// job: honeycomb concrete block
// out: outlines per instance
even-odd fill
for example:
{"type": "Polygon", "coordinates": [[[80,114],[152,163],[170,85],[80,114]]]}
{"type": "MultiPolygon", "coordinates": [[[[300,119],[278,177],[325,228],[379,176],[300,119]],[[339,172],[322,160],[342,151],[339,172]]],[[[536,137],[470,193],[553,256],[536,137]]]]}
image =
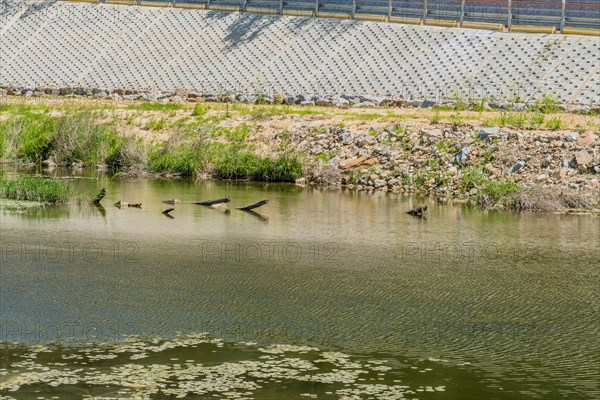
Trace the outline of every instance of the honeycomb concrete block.
{"type": "Polygon", "coordinates": [[[137,7],[118,5],[58,2],[46,2],[40,5],[12,10],[0,30],[0,85],[98,88],[108,90],[125,89],[170,92],[184,90],[202,93],[233,92],[271,92],[336,97],[346,95],[438,100],[455,96],[504,100],[515,98],[529,99],[549,93],[568,103],[598,103],[600,94],[600,42],[594,37],[559,35],[503,33],[483,30],[389,24],[365,21],[265,15],[171,8],[137,7]]]}

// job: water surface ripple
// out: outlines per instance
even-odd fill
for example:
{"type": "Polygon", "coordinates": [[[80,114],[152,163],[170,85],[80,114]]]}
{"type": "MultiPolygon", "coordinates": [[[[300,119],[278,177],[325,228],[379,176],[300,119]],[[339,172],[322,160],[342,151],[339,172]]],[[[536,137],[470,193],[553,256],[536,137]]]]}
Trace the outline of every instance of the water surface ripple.
{"type": "MultiPolygon", "coordinates": [[[[459,205],[449,205],[397,194],[344,192],[300,188],[292,185],[173,182],[151,180],[109,181],[102,177],[75,182],[81,188],[108,186],[104,211],[75,205],[21,213],[3,212],[0,217],[0,238],[3,253],[0,274],[0,323],[3,342],[60,342],[72,337],[120,343],[127,334],[173,338],[178,334],[205,332],[229,342],[253,341],[260,345],[287,344],[307,345],[407,365],[429,359],[447,361],[432,386],[444,384],[446,391],[420,392],[418,398],[455,399],[591,399],[600,397],[599,244],[600,227],[596,216],[489,213],[459,205]],[[230,195],[229,213],[188,203],[230,195]],[[256,215],[237,211],[235,207],[267,197],[272,201],[256,215]],[[413,218],[402,212],[422,201],[430,206],[427,219],[413,218]],[[118,200],[142,203],[143,209],[119,209],[110,205],[118,200]],[[179,197],[184,204],[165,205],[160,200],[179,197]],[[160,213],[167,207],[176,207],[171,220],[160,213]]],[[[403,382],[420,379],[416,370],[402,373],[403,382]]],[[[1,368],[9,368],[5,351],[1,368]]]]}

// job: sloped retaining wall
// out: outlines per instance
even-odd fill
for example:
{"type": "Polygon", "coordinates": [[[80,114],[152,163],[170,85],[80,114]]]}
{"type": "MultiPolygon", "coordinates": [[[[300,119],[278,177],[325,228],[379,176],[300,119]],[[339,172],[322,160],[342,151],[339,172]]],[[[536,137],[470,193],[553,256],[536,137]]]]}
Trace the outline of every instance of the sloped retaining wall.
{"type": "Polygon", "coordinates": [[[366,21],[336,20],[178,9],[56,2],[37,8],[19,10],[8,15],[0,31],[0,85],[8,92],[33,92],[37,89],[88,92],[101,96],[119,92],[161,98],[166,93],[196,93],[202,96],[242,96],[273,98],[294,96],[294,102],[344,99],[368,101],[367,97],[417,102],[446,100],[456,97],[482,99],[498,102],[527,101],[543,95],[553,95],[565,103],[589,105],[598,102],[600,93],[600,42],[594,37],[530,34],[508,34],[497,32],[378,23],[366,21]]]}

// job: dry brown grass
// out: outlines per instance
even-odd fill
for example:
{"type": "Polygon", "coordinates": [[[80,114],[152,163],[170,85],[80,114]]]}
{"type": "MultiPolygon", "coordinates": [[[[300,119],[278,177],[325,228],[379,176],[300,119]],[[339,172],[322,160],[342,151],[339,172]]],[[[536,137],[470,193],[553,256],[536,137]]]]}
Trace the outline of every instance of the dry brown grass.
{"type": "Polygon", "coordinates": [[[504,204],[507,209],[518,210],[545,211],[546,212],[559,211],[568,209],[587,210],[600,208],[600,193],[581,192],[574,190],[564,190],[559,192],[553,189],[537,189],[535,190],[525,190],[513,193],[504,200],[504,204]]]}
{"type": "Polygon", "coordinates": [[[315,184],[323,185],[332,184],[336,184],[340,182],[342,175],[338,167],[334,165],[322,163],[323,162],[318,162],[311,164],[304,167],[305,172],[304,174],[308,182],[315,184]]]}

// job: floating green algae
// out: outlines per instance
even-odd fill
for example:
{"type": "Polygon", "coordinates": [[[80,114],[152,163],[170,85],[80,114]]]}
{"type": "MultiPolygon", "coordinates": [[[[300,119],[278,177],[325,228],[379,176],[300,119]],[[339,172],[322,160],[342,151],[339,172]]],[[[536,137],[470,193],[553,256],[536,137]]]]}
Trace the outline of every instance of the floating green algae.
{"type": "Polygon", "coordinates": [[[5,368],[0,368],[0,399],[24,398],[21,394],[40,399],[60,398],[83,392],[88,399],[124,399],[177,398],[207,396],[225,399],[248,399],[273,398],[273,393],[290,398],[357,399],[368,398],[389,400],[411,398],[424,391],[432,392],[445,390],[443,386],[420,386],[412,388],[402,383],[387,365],[388,360],[373,360],[333,351],[323,351],[315,347],[278,344],[261,347],[253,343],[226,343],[207,334],[192,334],[170,339],[145,339],[130,336],[123,343],[109,344],[86,343],[68,347],[56,345],[30,346],[19,344],[0,343],[0,349],[6,356],[5,368]]]}

